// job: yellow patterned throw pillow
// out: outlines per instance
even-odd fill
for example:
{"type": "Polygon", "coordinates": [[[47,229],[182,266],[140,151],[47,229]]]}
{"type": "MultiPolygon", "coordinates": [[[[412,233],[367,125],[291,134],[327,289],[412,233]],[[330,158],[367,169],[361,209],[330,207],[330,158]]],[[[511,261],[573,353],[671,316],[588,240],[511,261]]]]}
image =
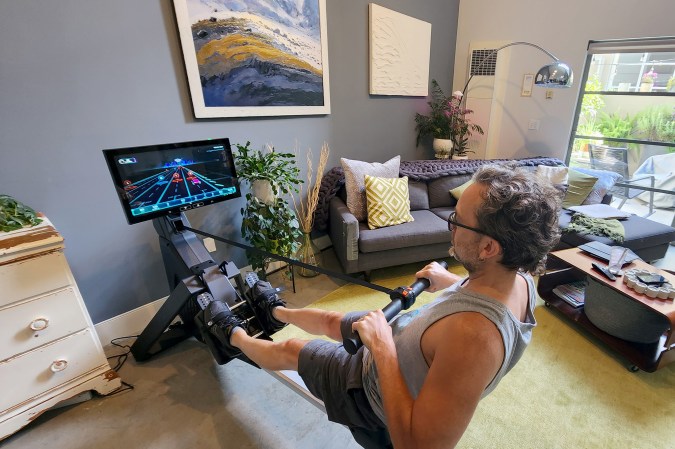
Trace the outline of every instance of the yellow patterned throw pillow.
{"type": "Polygon", "coordinates": [[[367,211],[368,225],[370,229],[374,229],[409,222],[414,220],[410,213],[410,206],[408,184],[408,178],[383,178],[365,175],[365,185],[367,204],[367,211]]]}

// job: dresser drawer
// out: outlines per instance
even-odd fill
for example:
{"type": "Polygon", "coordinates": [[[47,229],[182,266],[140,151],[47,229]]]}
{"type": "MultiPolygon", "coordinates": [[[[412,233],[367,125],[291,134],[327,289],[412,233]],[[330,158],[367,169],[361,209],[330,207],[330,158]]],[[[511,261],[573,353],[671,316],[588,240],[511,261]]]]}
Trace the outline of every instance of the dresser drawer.
{"type": "Polygon", "coordinates": [[[10,306],[4,309],[0,309],[0,361],[35,348],[86,328],[88,324],[73,287],[68,288],[47,294],[26,302],[10,306]]]}
{"type": "Polygon", "coordinates": [[[0,414],[12,407],[30,401],[37,396],[79,377],[99,367],[107,365],[107,360],[99,351],[94,335],[88,329],[0,363],[0,384],[3,390],[0,396],[0,414]]]}
{"type": "Polygon", "coordinates": [[[68,266],[64,255],[60,250],[55,252],[33,255],[26,258],[17,260],[16,262],[0,265],[0,307],[24,299],[28,298],[67,286],[71,283],[68,266]]]}

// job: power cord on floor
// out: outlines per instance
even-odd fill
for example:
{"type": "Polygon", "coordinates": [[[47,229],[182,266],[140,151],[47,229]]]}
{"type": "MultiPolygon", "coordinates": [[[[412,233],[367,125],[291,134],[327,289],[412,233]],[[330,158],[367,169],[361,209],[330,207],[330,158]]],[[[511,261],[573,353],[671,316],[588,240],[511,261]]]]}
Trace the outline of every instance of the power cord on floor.
{"type": "MultiPolygon", "coordinates": [[[[131,336],[127,336],[114,338],[110,342],[111,345],[118,347],[125,351],[120,354],[107,357],[107,360],[116,359],[116,364],[112,369],[117,372],[119,371],[127,360],[129,354],[131,350],[131,346],[124,344],[117,343],[119,341],[134,338],[138,338],[138,335],[131,336]]],[[[110,396],[126,391],[134,389],[134,386],[124,381],[121,381],[122,387],[119,388],[110,393],[102,395],[100,396],[110,396]]]]}

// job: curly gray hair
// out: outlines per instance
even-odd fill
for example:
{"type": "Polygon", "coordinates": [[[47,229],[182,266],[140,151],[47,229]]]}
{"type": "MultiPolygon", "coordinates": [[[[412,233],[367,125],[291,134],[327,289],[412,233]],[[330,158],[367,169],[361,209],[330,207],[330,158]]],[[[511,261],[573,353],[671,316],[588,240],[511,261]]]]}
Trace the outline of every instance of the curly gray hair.
{"type": "Polygon", "coordinates": [[[501,264],[512,269],[519,269],[535,275],[543,273],[546,263],[547,254],[559,241],[561,233],[558,220],[561,203],[560,192],[550,184],[539,180],[533,173],[521,168],[493,164],[481,167],[474,176],[474,181],[486,186],[483,197],[485,202],[477,208],[477,217],[480,228],[489,235],[497,236],[503,252],[501,264]]]}

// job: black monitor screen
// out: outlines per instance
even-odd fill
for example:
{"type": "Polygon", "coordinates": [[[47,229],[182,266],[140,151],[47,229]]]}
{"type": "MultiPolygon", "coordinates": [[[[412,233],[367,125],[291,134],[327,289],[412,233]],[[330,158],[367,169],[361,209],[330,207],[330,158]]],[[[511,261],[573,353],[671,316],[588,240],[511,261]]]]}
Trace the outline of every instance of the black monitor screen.
{"type": "Polygon", "coordinates": [[[178,214],[183,211],[241,196],[229,140],[229,138],[103,150],[110,171],[128,222],[132,224],[170,214],[178,214]]]}

